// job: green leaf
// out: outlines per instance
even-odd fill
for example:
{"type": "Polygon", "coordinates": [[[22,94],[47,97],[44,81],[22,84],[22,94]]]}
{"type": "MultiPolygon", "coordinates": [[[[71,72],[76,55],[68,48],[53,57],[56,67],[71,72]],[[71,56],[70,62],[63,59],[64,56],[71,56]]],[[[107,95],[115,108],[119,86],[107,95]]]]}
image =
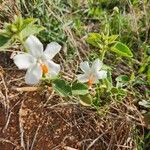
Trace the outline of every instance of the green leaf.
{"type": "Polygon", "coordinates": [[[113,95],[118,94],[118,88],[114,87],[111,89],[112,96],[113,95]]]}
{"type": "Polygon", "coordinates": [[[6,46],[9,42],[10,38],[8,37],[6,37],[2,35],[0,35],[0,47],[2,47],[6,46]]]}
{"type": "Polygon", "coordinates": [[[147,85],[147,82],[145,80],[137,78],[134,82],[134,85],[147,85]]]}
{"type": "Polygon", "coordinates": [[[118,87],[122,87],[127,85],[129,83],[130,79],[127,75],[121,75],[116,78],[117,84],[116,86],[118,87]]]}
{"type": "Polygon", "coordinates": [[[130,79],[129,78],[127,75],[121,75],[117,77],[116,80],[116,81],[126,83],[127,81],[128,83],[130,79]]]}
{"type": "Polygon", "coordinates": [[[126,90],[125,90],[121,88],[113,87],[111,90],[112,95],[125,96],[126,96],[127,93],[126,90]]]}
{"type": "Polygon", "coordinates": [[[135,79],[135,75],[133,71],[130,77],[130,81],[134,81],[135,79]]]}
{"type": "Polygon", "coordinates": [[[110,91],[113,86],[112,76],[111,71],[108,71],[107,73],[107,77],[108,78],[104,79],[104,82],[107,88],[107,91],[110,91]]]}
{"type": "Polygon", "coordinates": [[[45,29],[44,27],[37,25],[29,25],[25,27],[21,32],[23,38],[25,38],[29,36],[30,35],[38,34],[39,32],[45,29]]]}
{"type": "Polygon", "coordinates": [[[23,24],[21,29],[23,30],[24,28],[30,24],[33,24],[38,20],[34,18],[28,18],[23,20],[23,24]]]}
{"type": "Polygon", "coordinates": [[[127,96],[127,91],[123,89],[119,88],[118,89],[118,95],[123,96],[127,96]]]}
{"type": "Polygon", "coordinates": [[[79,83],[73,83],[72,86],[72,94],[75,95],[84,95],[88,93],[88,88],[85,84],[79,83]]]}
{"type": "Polygon", "coordinates": [[[133,57],[133,55],[131,51],[127,46],[127,45],[124,44],[120,42],[117,42],[111,49],[111,50],[121,56],[128,57],[133,57]]]}
{"type": "Polygon", "coordinates": [[[65,97],[71,95],[71,88],[69,84],[65,81],[61,79],[57,79],[53,80],[53,86],[54,90],[60,94],[61,96],[65,97]]]}
{"type": "Polygon", "coordinates": [[[82,95],[78,96],[80,97],[80,103],[84,106],[91,106],[92,104],[92,96],[89,94],[85,94],[87,95],[82,95]]]}
{"type": "Polygon", "coordinates": [[[149,85],[150,85],[150,66],[148,66],[147,75],[147,77],[149,85]]]}
{"type": "Polygon", "coordinates": [[[118,35],[112,35],[108,37],[108,43],[111,44],[115,42],[115,41],[118,37],[118,35]]]}
{"type": "Polygon", "coordinates": [[[138,72],[139,73],[143,73],[146,69],[148,65],[147,61],[146,63],[145,61],[141,66],[138,72]]]}
{"type": "Polygon", "coordinates": [[[87,43],[92,44],[90,45],[97,47],[98,48],[102,47],[100,45],[102,36],[98,33],[89,33],[89,35],[87,39],[86,40],[87,43]]]}

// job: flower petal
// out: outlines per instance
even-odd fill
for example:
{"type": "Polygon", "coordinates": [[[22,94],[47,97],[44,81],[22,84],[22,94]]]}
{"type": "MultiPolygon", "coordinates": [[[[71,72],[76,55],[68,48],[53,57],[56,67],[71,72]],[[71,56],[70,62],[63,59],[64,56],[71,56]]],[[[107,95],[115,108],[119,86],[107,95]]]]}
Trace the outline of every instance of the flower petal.
{"type": "Polygon", "coordinates": [[[37,58],[38,57],[40,57],[43,53],[43,45],[39,40],[38,38],[32,35],[30,35],[25,42],[25,46],[29,49],[29,53],[33,55],[33,56],[37,58]]]}
{"type": "Polygon", "coordinates": [[[107,71],[103,70],[99,71],[96,73],[96,75],[98,79],[102,79],[107,78],[107,71]]]}
{"type": "Polygon", "coordinates": [[[77,75],[78,82],[79,80],[81,83],[85,83],[89,81],[88,76],[85,74],[81,74],[77,75]]]}
{"type": "Polygon", "coordinates": [[[47,57],[51,59],[61,50],[61,46],[57,43],[56,42],[52,42],[48,44],[44,52],[44,53],[47,57]]]}
{"type": "Polygon", "coordinates": [[[103,64],[102,61],[101,61],[98,59],[96,59],[92,64],[91,70],[94,71],[92,72],[99,71],[101,69],[103,64]]]}
{"type": "Polygon", "coordinates": [[[50,77],[54,77],[58,75],[60,71],[60,65],[55,63],[54,62],[50,60],[51,61],[47,61],[48,69],[48,73],[50,77]]]}
{"type": "Polygon", "coordinates": [[[26,84],[37,84],[40,80],[42,77],[42,71],[39,64],[34,64],[36,65],[32,65],[27,71],[26,75],[25,76],[25,80],[26,84]]]}
{"type": "Polygon", "coordinates": [[[17,54],[17,55],[13,57],[14,62],[19,69],[25,69],[29,68],[32,64],[34,64],[36,60],[35,59],[33,56],[27,53],[23,53],[25,54],[17,54]]]}
{"type": "Polygon", "coordinates": [[[89,72],[90,70],[89,63],[86,61],[80,63],[80,67],[83,72],[89,72]]]}

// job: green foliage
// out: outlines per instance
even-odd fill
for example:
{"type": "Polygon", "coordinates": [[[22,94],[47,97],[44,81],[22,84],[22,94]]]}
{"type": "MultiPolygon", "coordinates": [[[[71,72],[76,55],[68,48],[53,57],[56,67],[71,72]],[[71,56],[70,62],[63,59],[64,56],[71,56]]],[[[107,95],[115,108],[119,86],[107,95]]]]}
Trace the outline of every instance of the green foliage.
{"type": "Polygon", "coordinates": [[[121,6],[121,4],[124,5],[125,5],[125,4],[124,0],[112,0],[114,1],[106,0],[88,0],[88,6],[89,10],[88,11],[88,15],[89,17],[93,17],[95,20],[99,20],[105,10],[110,11],[116,6],[118,5],[121,6]]]}
{"type": "MultiPolygon", "coordinates": [[[[79,97],[79,101],[83,106],[87,106],[94,107],[97,109],[98,109],[106,104],[110,103],[109,102],[109,100],[107,102],[105,99],[105,103],[102,103],[101,100],[102,97],[107,95],[107,99],[112,99],[110,98],[112,97],[118,101],[123,99],[127,94],[126,90],[122,89],[123,86],[122,85],[117,87],[118,86],[114,87],[112,84],[112,82],[111,75],[106,79],[104,80],[103,84],[98,84],[96,87],[96,88],[89,89],[86,84],[75,82],[71,84],[70,84],[66,81],[62,79],[56,79],[52,81],[52,84],[55,91],[60,94],[60,96],[66,97],[71,96],[77,96],[79,97]]],[[[123,76],[118,77],[118,83],[120,80],[120,84],[125,83],[123,82],[127,83],[127,77],[122,75],[123,76]]]]}
{"type": "Polygon", "coordinates": [[[117,40],[118,35],[114,35],[108,36],[103,34],[95,33],[89,33],[87,39],[86,37],[86,42],[92,45],[93,46],[94,46],[101,49],[105,46],[111,45],[111,44],[115,43],[116,38],[117,40]]]}
{"type": "Polygon", "coordinates": [[[108,12],[106,15],[108,19],[106,20],[106,24],[108,24],[109,28],[109,30],[108,28],[110,34],[117,34],[118,36],[119,41],[123,41],[121,42],[126,43],[129,45],[134,43],[134,39],[132,37],[134,33],[132,31],[133,24],[131,24],[131,22],[130,18],[126,12],[122,12],[123,9],[126,9],[125,5],[121,5],[125,8],[121,9],[118,8],[120,7],[114,7],[112,15],[111,16],[108,12]]]}
{"type": "Polygon", "coordinates": [[[25,0],[18,0],[20,1],[19,6],[22,13],[22,16],[26,17],[30,17],[31,16],[35,18],[39,18],[41,19],[37,21],[40,25],[45,27],[45,30],[44,30],[38,35],[41,39],[43,42],[47,43],[50,41],[56,41],[60,43],[61,43],[65,42],[67,38],[65,33],[63,29],[63,26],[66,24],[65,19],[62,19],[64,13],[68,12],[67,7],[69,8],[69,5],[66,5],[70,2],[62,1],[55,1],[57,0],[47,1],[40,0],[36,1],[30,0],[23,1],[25,0]]]}
{"type": "Polygon", "coordinates": [[[142,60],[143,61],[138,72],[140,73],[138,74],[142,74],[142,73],[146,75],[148,84],[150,84],[150,57],[149,50],[150,52],[150,47],[146,45],[144,45],[144,56],[142,60]]]}
{"type": "Polygon", "coordinates": [[[73,83],[72,86],[72,95],[86,95],[89,91],[88,92],[88,88],[85,84],[79,83],[73,83]]]}
{"type": "Polygon", "coordinates": [[[69,84],[64,80],[60,79],[55,79],[52,84],[53,84],[53,86],[54,90],[60,94],[61,96],[65,97],[71,95],[71,88],[69,84]]]}
{"type": "Polygon", "coordinates": [[[88,37],[86,38],[86,42],[92,45],[93,46],[98,47],[96,48],[101,48],[102,40],[102,36],[98,33],[89,33],[88,37]]]}
{"type": "Polygon", "coordinates": [[[2,30],[0,30],[0,47],[2,48],[8,46],[13,43],[13,42],[18,41],[21,43],[23,43],[25,39],[26,38],[30,35],[32,34],[36,34],[45,29],[41,26],[35,25],[35,22],[37,22],[37,19],[31,18],[23,19],[20,15],[19,17],[15,16],[14,19],[15,20],[11,23],[5,23],[4,29],[2,30]]]}
{"type": "Polygon", "coordinates": [[[128,57],[133,57],[133,55],[130,49],[124,44],[120,42],[117,42],[111,49],[111,50],[121,56],[128,57]]]}
{"type": "Polygon", "coordinates": [[[121,75],[117,77],[116,80],[117,82],[116,87],[123,87],[127,85],[127,83],[128,85],[130,80],[129,77],[126,75],[121,75]]]}
{"type": "MultiPolygon", "coordinates": [[[[128,86],[134,79],[134,77],[132,73],[132,77],[129,78],[127,75],[122,75],[117,77],[116,80],[117,81],[116,86],[113,86],[113,81],[111,77],[111,71],[110,69],[106,69],[108,70],[107,79],[104,80],[102,84],[97,87],[96,94],[93,98],[93,105],[97,108],[102,106],[105,104],[109,103],[110,100],[112,100],[112,98],[117,101],[119,101],[123,99],[127,96],[127,90],[123,89],[123,88],[128,86]],[[101,100],[103,97],[107,97],[107,101],[106,101],[102,103],[101,100]]],[[[106,56],[106,51],[108,55],[111,51],[114,52],[120,56],[126,57],[128,58],[133,57],[133,55],[130,49],[124,44],[120,42],[116,41],[116,40],[118,37],[118,35],[110,35],[112,36],[96,33],[90,33],[86,40],[88,43],[95,47],[100,49],[100,58],[103,62],[103,60],[106,56]]]]}
{"type": "Polygon", "coordinates": [[[5,37],[5,36],[1,34],[0,37],[0,47],[3,47],[8,45],[10,40],[10,38],[9,37],[5,37]]]}
{"type": "Polygon", "coordinates": [[[89,94],[85,94],[87,95],[82,95],[78,96],[80,97],[80,103],[84,106],[91,106],[92,104],[93,99],[91,95],[89,94]]]}
{"type": "Polygon", "coordinates": [[[107,78],[102,82],[104,82],[108,92],[109,91],[110,91],[113,86],[112,75],[111,71],[109,69],[107,73],[107,78]]]}
{"type": "Polygon", "coordinates": [[[106,52],[112,50],[110,51],[114,52],[120,56],[127,57],[133,57],[133,55],[131,51],[127,46],[127,45],[124,44],[120,42],[116,41],[116,40],[118,36],[119,35],[112,35],[110,36],[102,34],[96,33],[90,33],[86,40],[87,42],[88,43],[95,47],[100,49],[100,58],[102,61],[105,57],[105,54],[106,52]]]}
{"type": "Polygon", "coordinates": [[[20,33],[23,39],[27,38],[29,35],[34,35],[38,33],[43,30],[44,30],[44,28],[38,25],[28,24],[30,25],[26,26],[27,27],[23,29],[20,33]]]}
{"type": "Polygon", "coordinates": [[[117,101],[121,100],[127,96],[127,91],[121,88],[115,87],[114,86],[111,90],[111,96],[114,97],[115,100],[117,101]]]}
{"type": "Polygon", "coordinates": [[[105,41],[109,44],[112,44],[116,42],[116,40],[118,37],[118,35],[112,35],[110,36],[106,37],[108,36],[105,37],[107,41],[105,41]]]}

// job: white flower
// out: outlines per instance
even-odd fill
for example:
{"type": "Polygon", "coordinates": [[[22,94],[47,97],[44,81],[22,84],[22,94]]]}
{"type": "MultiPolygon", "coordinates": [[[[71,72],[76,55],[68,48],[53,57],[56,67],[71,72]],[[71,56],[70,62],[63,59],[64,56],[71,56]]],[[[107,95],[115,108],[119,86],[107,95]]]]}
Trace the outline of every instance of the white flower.
{"type": "Polygon", "coordinates": [[[54,77],[54,76],[58,75],[58,74],[60,70],[60,65],[53,62],[51,59],[60,51],[61,47],[58,43],[54,42],[49,43],[46,48],[44,52],[43,49],[43,45],[39,40],[38,38],[32,35],[30,35],[25,42],[25,44],[26,48],[30,51],[27,53],[20,53],[13,57],[14,62],[20,70],[21,69],[27,69],[27,72],[25,76],[25,82],[28,84],[37,84],[42,77],[43,74],[50,77],[54,77]]]}
{"type": "Polygon", "coordinates": [[[80,63],[80,67],[81,69],[84,73],[85,74],[81,74],[77,75],[77,78],[80,82],[85,83],[87,82],[89,87],[93,86],[91,85],[97,83],[98,83],[99,79],[103,79],[107,77],[107,71],[103,70],[102,71],[102,67],[103,63],[98,59],[96,59],[92,64],[92,66],[90,67],[88,62],[86,61],[80,63]]]}

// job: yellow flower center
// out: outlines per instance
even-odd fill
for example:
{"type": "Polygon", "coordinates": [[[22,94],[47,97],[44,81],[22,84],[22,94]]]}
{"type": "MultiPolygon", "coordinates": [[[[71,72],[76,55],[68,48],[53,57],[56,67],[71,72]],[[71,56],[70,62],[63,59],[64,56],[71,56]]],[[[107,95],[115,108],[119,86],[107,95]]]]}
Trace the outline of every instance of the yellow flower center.
{"type": "Polygon", "coordinates": [[[88,87],[91,87],[93,83],[93,82],[90,78],[88,82],[88,87]]]}
{"type": "Polygon", "coordinates": [[[93,83],[94,77],[95,76],[91,75],[88,81],[88,87],[91,88],[93,83]]]}
{"type": "Polygon", "coordinates": [[[45,64],[40,64],[42,71],[43,74],[47,74],[48,72],[48,66],[45,64]]]}

